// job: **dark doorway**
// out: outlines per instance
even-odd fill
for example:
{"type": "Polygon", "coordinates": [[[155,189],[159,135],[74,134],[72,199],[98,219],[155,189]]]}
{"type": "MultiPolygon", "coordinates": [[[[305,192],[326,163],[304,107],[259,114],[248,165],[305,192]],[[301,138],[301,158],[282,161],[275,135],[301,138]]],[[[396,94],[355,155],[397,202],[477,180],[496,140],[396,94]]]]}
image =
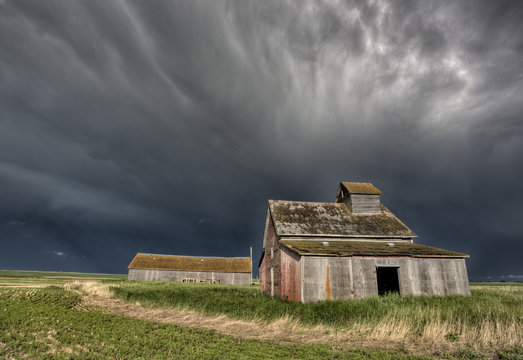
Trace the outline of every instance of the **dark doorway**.
{"type": "Polygon", "coordinates": [[[388,293],[400,292],[399,286],[398,273],[398,267],[377,267],[377,271],[378,295],[384,295],[388,293]]]}

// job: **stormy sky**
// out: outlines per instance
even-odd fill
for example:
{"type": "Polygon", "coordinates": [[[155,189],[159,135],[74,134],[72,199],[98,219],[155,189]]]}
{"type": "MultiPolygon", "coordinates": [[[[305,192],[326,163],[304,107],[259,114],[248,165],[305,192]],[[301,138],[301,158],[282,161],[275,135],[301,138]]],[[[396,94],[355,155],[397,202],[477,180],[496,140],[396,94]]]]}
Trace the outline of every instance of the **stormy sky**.
{"type": "Polygon", "coordinates": [[[470,279],[523,279],[523,184],[523,2],[514,1],[106,1],[0,0],[0,268],[124,273],[135,252],[216,256],[248,256],[253,245],[256,265],[260,254],[267,200],[333,201],[339,180],[371,182],[383,191],[382,202],[419,235],[416,242],[471,254],[467,262],[470,279]]]}

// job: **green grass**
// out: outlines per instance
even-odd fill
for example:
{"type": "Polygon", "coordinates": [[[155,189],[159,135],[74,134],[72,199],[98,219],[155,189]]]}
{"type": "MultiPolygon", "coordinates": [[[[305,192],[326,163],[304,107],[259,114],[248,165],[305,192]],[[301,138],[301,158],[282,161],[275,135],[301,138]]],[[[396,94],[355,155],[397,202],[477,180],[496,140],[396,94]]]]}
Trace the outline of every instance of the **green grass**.
{"type": "MultiPolygon", "coordinates": [[[[509,360],[523,359],[522,335],[523,311],[523,288],[520,283],[472,283],[472,296],[429,297],[389,296],[356,300],[323,302],[315,304],[290,303],[260,293],[256,287],[218,285],[147,282],[127,282],[125,275],[0,270],[0,358],[77,359],[153,359],[176,358],[188,359],[249,358],[272,359],[300,358],[307,359],[415,359],[400,344],[434,340],[425,334],[430,330],[445,344],[437,350],[428,347],[420,353],[437,354],[438,358],[453,359],[494,359],[509,360]],[[231,318],[273,320],[287,315],[305,325],[323,324],[335,331],[347,329],[369,342],[376,333],[382,334],[369,343],[379,348],[384,331],[372,332],[386,327],[386,333],[394,335],[406,323],[409,328],[404,338],[398,342],[398,352],[392,353],[368,349],[354,349],[331,344],[279,344],[247,340],[221,335],[209,330],[194,329],[121,317],[95,309],[81,311],[74,309],[80,300],[79,295],[59,289],[16,289],[9,286],[36,286],[61,285],[72,280],[90,280],[97,279],[110,286],[119,298],[152,306],[185,308],[212,315],[225,314],[231,318]],[[439,329],[433,325],[443,323],[439,329]]],[[[382,340],[392,340],[385,335],[382,340]]]]}
{"type": "Polygon", "coordinates": [[[386,341],[415,343],[427,348],[433,345],[455,350],[463,347],[462,355],[466,353],[477,359],[474,350],[491,354],[521,345],[523,336],[523,287],[483,287],[472,290],[472,296],[404,296],[392,295],[380,297],[376,296],[358,300],[328,301],[311,304],[293,303],[269,296],[252,287],[159,282],[123,282],[110,288],[118,298],[132,302],[138,302],[145,305],[188,309],[210,315],[218,315],[225,314],[232,318],[247,320],[264,320],[269,322],[285,317],[295,320],[305,326],[325,325],[336,331],[348,330],[376,343],[386,341]]]}
{"type": "Polygon", "coordinates": [[[282,344],[266,343],[253,340],[245,340],[218,334],[213,331],[191,328],[121,317],[105,313],[93,308],[88,311],[76,310],[81,297],[77,294],[59,289],[5,289],[0,289],[0,357],[16,359],[26,358],[49,359],[378,359],[382,360],[409,359],[426,359],[428,358],[399,353],[338,347],[331,344],[282,344]]]}
{"type": "Polygon", "coordinates": [[[352,323],[363,322],[368,324],[377,323],[387,318],[411,319],[422,332],[424,324],[435,317],[445,321],[452,321],[474,326],[480,326],[487,320],[522,324],[523,308],[523,288],[501,292],[496,289],[484,289],[472,290],[472,296],[403,296],[393,295],[355,300],[329,301],[312,304],[293,303],[269,296],[252,287],[160,282],[129,282],[111,288],[117,297],[130,301],[144,304],[188,308],[207,314],[226,314],[233,318],[274,320],[287,315],[297,319],[306,324],[313,325],[322,324],[337,327],[345,327],[352,323]]]}

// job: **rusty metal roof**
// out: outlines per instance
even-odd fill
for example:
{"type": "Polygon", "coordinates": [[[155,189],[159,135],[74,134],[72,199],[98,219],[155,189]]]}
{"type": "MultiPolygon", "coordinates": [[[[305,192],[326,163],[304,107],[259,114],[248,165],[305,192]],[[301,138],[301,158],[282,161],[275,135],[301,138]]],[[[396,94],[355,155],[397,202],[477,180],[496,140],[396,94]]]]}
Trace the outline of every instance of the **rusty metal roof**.
{"type": "Polygon", "coordinates": [[[333,256],[359,256],[396,257],[400,256],[407,257],[452,258],[464,258],[469,257],[469,255],[408,242],[383,242],[361,241],[325,241],[325,238],[320,240],[297,241],[289,240],[283,240],[279,242],[294,252],[300,255],[333,256]]]}
{"type": "Polygon", "coordinates": [[[341,182],[341,184],[350,192],[348,193],[357,194],[369,194],[378,195],[382,193],[381,191],[371,184],[370,183],[352,182],[341,182]]]}
{"type": "Polygon", "coordinates": [[[281,236],[335,236],[346,237],[411,238],[417,236],[385,207],[381,205],[382,214],[372,215],[353,215],[344,203],[325,203],[269,200],[269,206],[277,234],[281,236]]]}
{"type": "Polygon", "coordinates": [[[202,271],[228,272],[243,273],[251,273],[251,261],[249,257],[201,257],[181,256],[137,253],[128,267],[130,269],[148,269],[171,270],[202,271]]]}

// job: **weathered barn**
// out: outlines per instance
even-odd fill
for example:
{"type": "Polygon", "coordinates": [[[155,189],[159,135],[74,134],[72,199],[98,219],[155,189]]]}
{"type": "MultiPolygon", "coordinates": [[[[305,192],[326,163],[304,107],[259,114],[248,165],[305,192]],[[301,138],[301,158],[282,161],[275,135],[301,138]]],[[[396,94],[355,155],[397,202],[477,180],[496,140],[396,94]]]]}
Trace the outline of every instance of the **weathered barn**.
{"type": "Polygon", "coordinates": [[[469,255],[413,243],[413,239],[416,235],[379,201],[381,192],[370,183],[343,182],[339,185],[335,203],[328,203],[269,200],[263,242],[264,251],[259,264],[261,290],[291,301],[314,302],[322,300],[360,298],[397,291],[401,294],[432,295],[470,294],[465,258],[469,255]]]}
{"type": "Polygon", "coordinates": [[[163,255],[138,253],[134,258],[128,267],[129,271],[128,280],[157,281],[201,282],[226,284],[247,285],[251,285],[251,259],[248,257],[199,257],[163,255]]]}

